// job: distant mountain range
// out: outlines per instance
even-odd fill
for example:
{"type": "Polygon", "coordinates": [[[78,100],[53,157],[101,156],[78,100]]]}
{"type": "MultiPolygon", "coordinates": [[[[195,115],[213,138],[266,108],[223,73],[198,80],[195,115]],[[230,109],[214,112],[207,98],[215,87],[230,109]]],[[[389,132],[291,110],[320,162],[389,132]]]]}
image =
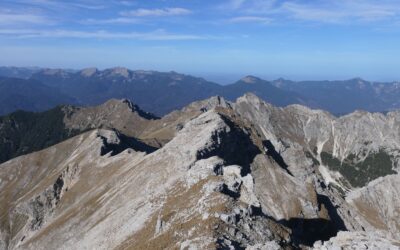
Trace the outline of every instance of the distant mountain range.
{"type": "Polygon", "coordinates": [[[98,105],[112,98],[126,98],[132,100],[145,110],[160,116],[177,109],[181,108],[194,101],[218,95],[232,101],[248,92],[253,93],[268,102],[278,106],[285,106],[291,104],[301,104],[313,108],[320,108],[337,115],[349,113],[358,109],[375,112],[383,112],[400,108],[400,83],[396,82],[388,83],[376,83],[363,80],[359,78],[343,81],[310,81],[298,82],[282,79],[268,81],[252,76],[247,76],[234,83],[227,85],[222,85],[200,78],[175,72],[135,71],[120,67],[102,70],[94,68],[89,68],[77,71],[66,69],[48,69],[32,68],[0,67],[0,85],[0,114],[5,114],[20,109],[30,111],[43,111],[58,104],[87,105],[98,105]]]}
{"type": "Polygon", "coordinates": [[[283,79],[279,79],[272,82],[273,85],[283,90],[292,91],[297,93],[307,99],[312,100],[317,104],[319,108],[329,111],[335,114],[340,114],[349,113],[355,110],[364,110],[372,112],[377,112],[388,111],[400,108],[400,82],[380,83],[382,82],[370,82],[357,77],[353,79],[340,81],[306,81],[296,82],[283,79]]]}

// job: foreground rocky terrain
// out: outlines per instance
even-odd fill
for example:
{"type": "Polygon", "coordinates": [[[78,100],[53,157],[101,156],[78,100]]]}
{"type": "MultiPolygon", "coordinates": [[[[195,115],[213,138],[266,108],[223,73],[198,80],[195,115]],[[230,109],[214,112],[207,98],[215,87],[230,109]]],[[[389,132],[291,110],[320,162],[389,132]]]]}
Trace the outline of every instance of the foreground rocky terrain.
{"type": "Polygon", "coordinates": [[[399,160],[400,112],[392,112],[385,115],[376,113],[358,112],[337,118],[326,112],[295,105],[279,108],[266,103],[253,94],[246,94],[232,103],[218,96],[198,102],[160,118],[152,116],[126,100],[112,100],[98,107],[80,108],[66,106],[61,109],[63,130],[71,132],[57,144],[32,153],[13,158],[0,165],[0,249],[298,249],[368,249],[400,249],[400,195],[399,160]]]}

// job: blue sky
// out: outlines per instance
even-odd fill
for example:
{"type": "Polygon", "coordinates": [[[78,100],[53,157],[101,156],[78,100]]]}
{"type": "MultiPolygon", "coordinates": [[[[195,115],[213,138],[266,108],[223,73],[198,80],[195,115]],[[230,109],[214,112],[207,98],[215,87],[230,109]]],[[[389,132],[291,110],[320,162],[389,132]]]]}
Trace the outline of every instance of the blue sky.
{"type": "Polygon", "coordinates": [[[81,68],[95,66],[101,68],[123,66],[133,69],[151,69],[165,71],[171,70],[203,76],[209,79],[228,82],[244,75],[252,74],[269,79],[283,77],[297,80],[304,79],[341,79],[357,77],[380,81],[400,80],[400,1],[390,0],[263,0],[134,0],[130,1],[114,0],[77,0],[65,1],[43,0],[1,0],[0,5],[0,65],[81,68]]]}

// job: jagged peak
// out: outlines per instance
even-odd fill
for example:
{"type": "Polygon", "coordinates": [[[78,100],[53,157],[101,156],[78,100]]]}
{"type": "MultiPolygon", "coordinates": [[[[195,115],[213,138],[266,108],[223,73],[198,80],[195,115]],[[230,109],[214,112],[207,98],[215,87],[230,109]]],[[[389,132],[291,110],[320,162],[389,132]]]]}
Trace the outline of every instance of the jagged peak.
{"type": "Polygon", "coordinates": [[[230,108],[232,107],[232,103],[224,99],[223,97],[219,96],[213,96],[209,98],[204,100],[194,102],[183,108],[183,111],[195,110],[199,110],[204,112],[215,108],[217,107],[230,108]]]}
{"type": "Polygon", "coordinates": [[[150,120],[155,120],[160,118],[150,113],[143,110],[137,105],[128,99],[117,99],[113,98],[100,105],[104,107],[118,106],[122,108],[126,108],[130,110],[132,112],[136,113],[143,118],[150,120]]]}
{"type": "Polygon", "coordinates": [[[219,96],[213,96],[205,100],[208,103],[212,104],[216,104],[216,106],[222,106],[226,107],[230,105],[230,102],[226,100],[221,96],[217,95],[219,96]]]}
{"type": "MultiPolygon", "coordinates": [[[[237,104],[242,103],[247,103],[251,105],[257,105],[262,104],[267,107],[271,109],[281,109],[280,108],[273,105],[272,104],[265,101],[253,93],[252,92],[248,92],[243,95],[243,96],[239,97],[236,101],[237,104]]],[[[283,108],[282,109],[286,110],[294,110],[292,111],[310,114],[324,114],[329,116],[333,118],[334,116],[328,112],[323,110],[317,109],[312,109],[306,106],[299,104],[292,104],[283,108]]]]}
{"type": "Polygon", "coordinates": [[[258,102],[256,103],[262,102],[267,103],[265,104],[272,105],[264,101],[255,94],[251,92],[247,92],[242,96],[238,98],[237,97],[236,103],[244,102],[251,103],[258,102]]]}

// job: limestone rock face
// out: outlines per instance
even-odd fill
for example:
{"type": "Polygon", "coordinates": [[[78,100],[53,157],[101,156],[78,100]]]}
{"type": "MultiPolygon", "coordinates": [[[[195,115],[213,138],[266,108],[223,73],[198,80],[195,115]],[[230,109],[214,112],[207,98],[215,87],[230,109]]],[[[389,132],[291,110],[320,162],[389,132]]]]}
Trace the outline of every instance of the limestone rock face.
{"type": "Polygon", "coordinates": [[[270,142],[276,151],[281,155],[292,174],[305,180],[314,169],[317,164],[326,184],[333,183],[345,189],[364,186],[369,182],[379,177],[394,173],[399,170],[400,112],[391,112],[386,115],[378,113],[370,113],[358,111],[342,117],[337,118],[322,110],[314,110],[298,105],[292,105],[282,108],[271,106],[252,94],[248,94],[238,99],[234,106],[235,111],[245,118],[252,122],[264,139],[270,142]]]}
{"type": "Polygon", "coordinates": [[[387,231],[395,238],[400,239],[400,220],[398,219],[400,214],[400,176],[398,175],[393,175],[382,177],[370,183],[366,186],[360,189],[350,192],[346,199],[351,205],[355,207],[358,213],[363,217],[372,225],[376,228],[387,231]]]}
{"type": "MultiPolygon", "coordinates": [[[[324,111],[318,110],[312,110],[299,105],[292,105],[285,108],[274,107],[251,94],[247,94],[236,101],[232,108],[243,118],[251,122],[262,138],[267,149],[267,155],[273,158],[280,167],[287,170],[287,174],[293,176],[294,183],[293,190],[301,190],[299,195],[295,192],[289,192],[284,197],[295,196],[285,202],[293,202],[297,200],[303,206],[287,205],[281,209],[278,202],[268,202],[276,208],[270,214],[276,214],[280,217],[291,217],[295,215],[285,216],[281,213],[287,213],[287,208],[297,208],[302,216],[312,218],[312,213],[316,214],[317,210],[305,205],[303,197],[313,197],[306,189],[307,185],[313,186],[317,191],[317,197],[321,200],[330,201],[325,206],[342,229],[353,230],[387,230],[393,237],[398,238],[399,227],[395,215],[399,213],[398,208],[399,204],[398,175],[385,176],[398,172],[399,128],[399,112],[391,112],[386,115],[376,113],[358,112],[337,118],[324,111]],[[372,181],[380,177],[384,178],[380,180],[372,181]]],[[[259,191],[260,197],[265,197],[266,190],[272,190],[264,187],[272,182],[264,181],[263,189],[259,191]]],[[[275,191],[280,194],[290,189],[285,181],[286,188],[275,191]]],[[[269,172],[265,171],[261,174],[256,174],[257,178],[269,172]]],[[[279,180],[271,177],[265,179],[279,180]]],[[[275,186],[284,186],[282,183],[275,186]]]]}
{"type": "Polygon", "coordinates": [[[383,249],[388,250],[394,250],[400,248],[400,241],[391,239],[386,237],[383,232],[378,231],[366,233],[367,232],[339,232],[337,236],[324,243],[318,242],[315,244],[313,249],[320,250],[328,250],[341,249],[345,250],[356,249],[368,249],[379,250],[383,249]]]}
{"type": "Polygon", "coordinates": [[[391,171],[395,172],[397,166],[398,116],[396,112],[385,115],[358,112],[338,119],[325,111],[313,110],[297,105],[280,108],[273,107],[253,95],[245,95],[232,104],[218,97],[197,102],[161,118],[152,117],[127,100],[112,100],[101,106],[67,110],[64,123],[73,128],[88,131],[46,149],[12,159],[0,165],[0,249],[254,249],[311,249],[362,248],[366,244],[375,248],[396,249],[400,240],[398,219],[400,206],[399,175],[377,171],[376,162],[386,164],[389,155],[391,171]],[[352,185],[362,179],[366,184],[359,187],[352,185]],[[352,169],[352,175],[348,175],[347,169],[352,169]],[[372,171],[375,175],[366,177],[372,171]]]}

